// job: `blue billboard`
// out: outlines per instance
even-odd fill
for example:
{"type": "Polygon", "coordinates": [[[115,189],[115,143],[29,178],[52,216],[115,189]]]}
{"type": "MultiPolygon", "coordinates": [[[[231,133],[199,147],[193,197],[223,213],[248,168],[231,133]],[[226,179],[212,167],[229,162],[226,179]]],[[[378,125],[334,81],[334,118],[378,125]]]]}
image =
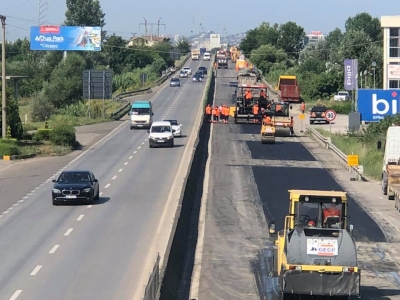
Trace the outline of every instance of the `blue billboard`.
{"type": "Polygon", "coordinates": [[[59,26],[47,25],[45,26],[35,26],[31,27],[30,36],[30,50],[55,51],[101,51],[101,27],[90,27],[68,26],[59,26]]]}
{"type": "Polygon", "coordinates": [[[400,102],[400,90],[385,90],[367,89],[363,89],[358,91],[358,100],[357,102],[358,110],[361,114],[361,120],[367,122],[377,122],[381,120],[386,116],[394,115],[400,112],[398,110],[400,102]]]}

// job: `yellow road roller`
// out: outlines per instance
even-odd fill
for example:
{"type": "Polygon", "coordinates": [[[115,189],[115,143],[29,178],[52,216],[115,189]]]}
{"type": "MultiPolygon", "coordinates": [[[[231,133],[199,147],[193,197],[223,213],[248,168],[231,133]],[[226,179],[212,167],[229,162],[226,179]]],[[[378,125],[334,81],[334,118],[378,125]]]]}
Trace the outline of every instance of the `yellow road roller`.
{"type": "Polygon", "coordinates": [[[275,128],[272,123],[265,123],[263,120],[261,130],[261,144],[275,144],[275,128]]]}
{"type": "Polygon", "coordinates": [[[270,112],[271,118],[275,128],[275,136],[280,137],[286,137],[290,136],[290,118],[289,109],[293,109],[291,105],[287,103],[278,101],[275,101],[271,103],[270,107],[270,112]]]}
{"type": "Polygon", "coordinates": [[[361,271],[358,265],[356,244],[353,235],[353,226],[348,223],[348,202],[345,192],[337,191],[297,190],[289,190],[290,203],[289,208],[289,214],[285,217],[283,229],[275,234],[276,226],[273,220],[269,225],[269,233],[276,235],[273,251],[273,268],[272,275],[276,278],[275,283],[280,286],[276,290],[282,300],[294,297],[313,296],[342,298],[347,297],[360,297],[360,289],[361,271]]]}

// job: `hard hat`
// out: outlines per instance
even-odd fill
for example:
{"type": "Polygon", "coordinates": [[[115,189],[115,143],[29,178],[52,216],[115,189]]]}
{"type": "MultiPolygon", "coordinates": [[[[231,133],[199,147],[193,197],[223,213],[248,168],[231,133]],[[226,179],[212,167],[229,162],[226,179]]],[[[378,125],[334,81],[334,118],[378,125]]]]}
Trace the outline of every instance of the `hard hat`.
{"type": "Polygon", "coordinates": [[[315,227],[315,225],[316,225],[314,221],[310,220],[312,221],[309,221],[307,225],[311,227],[315,227]]]}

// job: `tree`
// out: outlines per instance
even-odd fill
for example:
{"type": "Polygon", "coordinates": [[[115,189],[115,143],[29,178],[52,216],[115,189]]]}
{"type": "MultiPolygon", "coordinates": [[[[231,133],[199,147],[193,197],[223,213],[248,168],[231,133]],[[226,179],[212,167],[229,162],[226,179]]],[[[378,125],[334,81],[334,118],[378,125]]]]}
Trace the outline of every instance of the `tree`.
{"type": "MultiPolygon", "coordinates": [[[[7,115],[7,127],[9,126],[11,130],[11,137],[14,138],[18,139],[22,138],[23,132],[23,128],[19,113],[19,109],[18,105],[15,101],[11,96],[11,92],[10,94],[8,89],[7,92],[7,103],[6,101],[7,107],[7,111],[6,109],[7,115]]],[[[2,105],[1,96],[0,94],[0,109],[2,109],[2,105]]],[[[2,116],[0,112],[0,124],[2,120],[2,116]]],[[[2,134],[2,128],[0,128],[0,134],[2,134]]]]}
{"type": "Polygon", "coordinates": [[[107,60],[107,64],[116,74],[120,74],[125,67],[125,62],[128,52],[125,47],[127,42],[121,37],[114,34],[109,36],[104,43],[104,50],[107,60]]]}
{"type": "Polygon", "coordinates": [[[173,48],[170,42],[164,41],[165,42],[160,42],[152,46],[152,51],[153,50],[159,54],[159,56],[163,58],[167,66],[173,66],[175,62],[171,57],[171,55],[173,48]]]}
{"type": "Polygon", "coordinates": [[[253,63],[257,66],[257,68],[261,69],[263,73],[269,73],[272,67],[276,64],[283,64],[285,66],[288,58],[286,54],[282,49],[278,49],[271,45],[267,44],[259,47],[258,49],[252,51],[250,58],[253,63]]]}
{"type": "Polygon", "coordinates": [[[300,51],[303,49],[304,42],[305,32],[303,27],[299,26],[294,22],[288,22],[279,26],[279,37],[277,45],[281,48],[290,56],[294,58],[298,59],[300,51]]]}
{"type": "Polygon", "coordinates": [[[382,40],[382,31],[380,21],[378,18],[374,18],[369,14],[365,12],[356,15],[356,16],[348,18],[345,24],[346,31],[364,31],[370,38],[374,42],[382,40]]]}
{"type": "Polygon", "coordinates": [[[241,41],[240,45],[240,49],[245,53],[251,53],[252,50],[257,49],[262,45],[269,44],[273,46],[277,45],[279,37],[279,25],[275,24],[271,27],[269,23],[263,22],[260,26],[252,30],[250,30],[246,33],[246,37],[241,41]]]}
{"type": "Polygon", "coordinates": [[[180,53],[185,54],[190,52],[191,48],[191,44],[189,40],[184,37],[183,37],[181,38],[180,38],[177,44],[177,47],[180,53]]]}
{"type": "MultiPolygon", "coordinates": [[[[105,20],[105,15],[101,7],[99,0],[66,0],[66,5],[67,9],[65,15],[65,26],[100,26],[102,29],[106,25],[105,20]]],[[[102,40],[104,41],[106,37],[107,32],[102,30],[102,40]]]]}

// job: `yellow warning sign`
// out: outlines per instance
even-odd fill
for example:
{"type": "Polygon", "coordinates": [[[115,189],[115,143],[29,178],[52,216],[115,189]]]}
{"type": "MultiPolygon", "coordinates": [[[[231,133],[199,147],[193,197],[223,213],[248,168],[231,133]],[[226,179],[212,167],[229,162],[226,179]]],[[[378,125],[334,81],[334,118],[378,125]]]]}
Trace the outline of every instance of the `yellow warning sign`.
{"type": "Polygon", "coordinates": [[[348,166],[352,167],[353,166],[358,166],[359,164],[359,156],[357,155],[347,155],[347,160],[348,166]]]}
{"type": "Polygon", "coordinates": [[[300,114],[299,117],[300,120],[304,120],[305,118],[305,114],[300,114]]]}

